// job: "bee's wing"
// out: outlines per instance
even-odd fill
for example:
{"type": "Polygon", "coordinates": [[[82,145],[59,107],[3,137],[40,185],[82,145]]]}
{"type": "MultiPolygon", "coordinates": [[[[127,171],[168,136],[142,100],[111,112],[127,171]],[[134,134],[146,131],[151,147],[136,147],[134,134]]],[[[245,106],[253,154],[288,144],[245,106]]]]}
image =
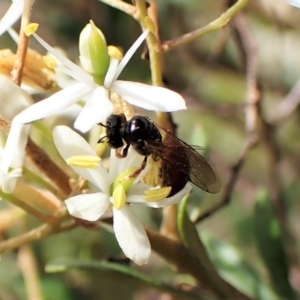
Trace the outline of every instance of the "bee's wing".
{"type": "MultiPolygon", "coordinates": [[[[162,158],[166,162],[170,164],[175,164],[179,171],[184,174],[188,176],[190,181],[197,186],[206,191],[210,193],[217,193],[220,191],[221,185],[219,180],[215,172],[204,158],[192,147],[181,140],[171,133],[160,127],[158,127],[163,137],[163,141],[161,145],[155,144],[149,144],[148,147],[151,147],[151,152],[156,155],[162,158]]],[[[197,146],[197,149],[201,150],[202,148],[197,146]]]]}

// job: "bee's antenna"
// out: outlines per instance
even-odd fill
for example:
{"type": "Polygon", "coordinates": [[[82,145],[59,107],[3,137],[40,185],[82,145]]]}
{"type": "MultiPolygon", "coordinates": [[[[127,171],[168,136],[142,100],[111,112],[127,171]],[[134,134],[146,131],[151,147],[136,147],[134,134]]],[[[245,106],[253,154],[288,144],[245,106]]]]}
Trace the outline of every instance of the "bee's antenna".
{"type": "Polygon", "coordinates": [[[104,139],[108,137],[109,136],[104,136],[100,138],[97,143],[102,143],[104,139]]]}
{"type": "Polygon", "coordinates": [[[102,123],[98,123],[98,125],[103,127],[106,128],[108,127],[102,123]]]}

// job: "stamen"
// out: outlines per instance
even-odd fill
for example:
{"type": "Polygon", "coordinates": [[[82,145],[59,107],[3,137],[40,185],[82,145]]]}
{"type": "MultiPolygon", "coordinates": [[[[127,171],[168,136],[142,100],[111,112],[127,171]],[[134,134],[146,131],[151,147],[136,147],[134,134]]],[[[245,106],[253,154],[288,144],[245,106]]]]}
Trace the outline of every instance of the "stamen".
{"type": "Polygon", "coordinates": [[[115,59],[119,61],[121,61],[124,56],[121,50],[120,49],[120,48],[113,46],[109,45],[111,46],[106,47],[108,48],[108,53],[110,57],[115,59]]]}
{"type": "Polygon", "coordinates": [[[157,202],[162,200],[166,198],[169,194],[171,190],[171,187],[164,187],[162,188],[150,190],[147,190],[144,192],[145,194],[144,200],[150,202],[157,202]]]}
{"type": "Polygon", "coordinates": [[[114,199],[113,203],[114,207],[118,210],[122,208],[125,205],[126,201],[126,193],[124,187],[121,185],[119,185],[115,190],[114,188],[113,195],[113,199],[114,199]]]}
{"type": "Polygon", "coordinates": [[[43,56],[43,59],[46,64],[49,68],[53,69],[57,68],[57,64],[56,60],[52,57],[48,56],[43,56]]]}
{"type": "Polygon", "coordinates": [[[83,155],[81,156],[74,156],[67,159],[66,158],[66,163],[71,166],[75,167],[84,168],[88,168],[93,169],[98,167],[101,160],[101,158],[96,156],[83,155]]]}
{"type": "Polygon", "coordinates": [[[156,27],[155,23],[150,17],[146,16],[144,19],[145,26],[150,30],[150,32],[154,34],[156,31],[156,27]]]}
{"type": "Polygon", "coordinates": [[[101,157],[106,149],[107,147],[107,143],[101,141],[101,140],[105,138],[106,137],[101,138],[99,143],[98,142],[95,148],[95,151],[98,156],[101,157]]]}
{"type": "Polygon", "coordinates": [[[27,26],[26,27],[24,30],[25,35],[29,36],[35,33],[39,26],[39,24],[37,23],[32,23],[27,26]]]}

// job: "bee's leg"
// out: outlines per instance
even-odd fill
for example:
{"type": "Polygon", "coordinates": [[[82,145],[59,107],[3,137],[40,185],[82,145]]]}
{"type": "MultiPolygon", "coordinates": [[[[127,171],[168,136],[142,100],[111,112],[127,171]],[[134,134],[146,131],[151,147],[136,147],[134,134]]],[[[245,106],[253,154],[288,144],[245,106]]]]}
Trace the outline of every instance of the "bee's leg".
{"type": "Polygon", "coordinates": [[[121,153],[118,148],[117,150],[116,148],[115,154],[116,152],[116,157],[121,158],[125,158],[127,156],[128,152],[128,151],[130,144],[127,144],[123,150],[122,151],[121,153]]]}
{"type": "Polygon", "coordinates": [[[131,178],[135,178],[139,176],[139,175],[145,168],[147,164],[147,156],[145,156],[140,168],[135,171],[135,172],[130,175],[131,178]]]}

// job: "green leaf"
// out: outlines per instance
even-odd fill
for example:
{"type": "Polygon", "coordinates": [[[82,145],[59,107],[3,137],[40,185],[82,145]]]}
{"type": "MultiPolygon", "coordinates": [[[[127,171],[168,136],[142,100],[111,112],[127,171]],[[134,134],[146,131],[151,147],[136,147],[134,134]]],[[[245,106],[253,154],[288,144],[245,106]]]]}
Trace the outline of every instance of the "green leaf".
{"type": "Polygon", "coordinates": [[[281,298],[290,300],[295,299],[295,295],[289,281],[289,269],[280,226],[272,207],[270,198],[266,190],[260,190],[257,195],[254,213],[254,218],[255,234],[259,249],[270,276],[275,290],[281,298]]]}
{"type": "Polygon", "coordinates": [[[222,278],[218,274],[217,270],[211,261],[194,225],[191,221],[186,211],[188,196],[186,196],[180,203],[178,213],[178,227],[179,233],[183,243],[192,257],[196,258],[195,263],[199,263],[198,267],[206,277],[209,283],[219,294],[224,296],[224,298],[228,299],[234,295],[238,292],[222,278]]]}
{"type": "Polygon", "coordinates": [[[218,269],[219,272],[222,276],[224,278],[234,286],[246,294],[255,299],[260,300],[271,299],[273,300],[278,299],[272,290],[259,276],[252,267],[243,258],[240,252],[234,247],[229,244],[219,240],[214,239],[213,237],[206,233],[201,235],[201,237],[210,254],[212,260],[218,269]]]}
{"type": "Polygon", "coordinates": [[[246,264],[239,252],[233,247],[222,242],[214,240],[207,235],[201,235],[201,240],[194,225],[190,220],[186,212],[187,198],[186,196],[180,203],[178,218],[178,226],[180,235],[185,246],[192,255],[196,257],[199,262],[199,267],[204,268],[210,282],[227,293],[228,291],[228,284],[222,278],[226,280],[236,288],[247,295],[257,299],[270,299],[275,300],[276,296],[272,292],[268,286],[262,282],[262,281],[250,266],[246,264]],[[209,252],[210,256],[206,253],[209,252]]]}
{"type": "Polygon", "coordinates": [[[205,299],[193,294],[173,287],[167,284],[152,278],[151,277],[133,269],[127,266],[115,263],[111,263],[106,261],[83,261],[71,259],[61,259],[50,263],[46,264],[46,272],[50,273],[63,272],[71,268],[76,268],[93,270],[97,270],[113,276],[114,280],[118,283],[118,280],[124,284],[128,284],[130,282],[136,285],[140,285],[158,289],[158,290],[169,293],[177,299],[188,300],[198,300],[205,299]]]}

